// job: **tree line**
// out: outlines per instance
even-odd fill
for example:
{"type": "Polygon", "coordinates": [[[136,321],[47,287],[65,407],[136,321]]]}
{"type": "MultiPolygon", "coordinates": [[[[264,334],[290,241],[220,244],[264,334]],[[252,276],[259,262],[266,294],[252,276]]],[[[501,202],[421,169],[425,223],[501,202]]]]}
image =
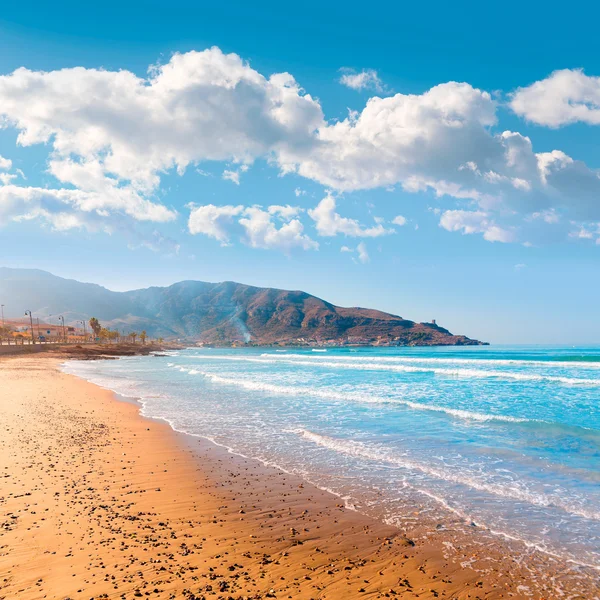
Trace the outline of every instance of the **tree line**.
{"type": "MultiPolygon", "coordinates": [[[[131,331],[126,334],[115,329],[111,329],[107,327],[103,327],[96,317],[89,318],[89,324],[92,334],[85,337],[87,342],[91,336],[96,341],[104,343],[109,342],[113,343],[120,342],[130,342],[135,344],[139,340],[140,344],[145,344],[148,339],[147,331],[143,330],[141,332],[131,331]]],[[[10,342],[11,338],[16,343],[23,343],[29,339],[29,334],[17,333],[8,326],[0,326],[0,341],[6,339],[10,342]]],[[[161,344],[164,338],[160,337],[155,340],[161,344]]],[[[69,341],[66,338],[64,342],[69,341]]],[[[80,336],[71,336],[74,337],[82,337],[80,336]]]]}
{"type": "MultiPolygon", "coordinates": [[[[89,325],[93,332],[94,338],[98,341],[107,342],[105,341],[114,342],[130,340],[133,344],[139,338],[141,344],[145,344],[148,338],[147,333],[144,329],[140,332],[132,331],[127,334],[119,332],[117,329],[111,329],[102,326],[96,317],[92,317],[89,321],[89,325]]],[[[156,340],[161,344],[163,340],[162,336],[156,340]]]]}

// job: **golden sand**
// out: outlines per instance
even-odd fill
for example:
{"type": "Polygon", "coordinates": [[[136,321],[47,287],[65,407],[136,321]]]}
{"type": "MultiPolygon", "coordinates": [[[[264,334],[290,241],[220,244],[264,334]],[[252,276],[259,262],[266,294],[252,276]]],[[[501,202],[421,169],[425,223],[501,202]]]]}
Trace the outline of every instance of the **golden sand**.
{"type": "MultiPolygon", "coordinates": [[[[60,359],[42,355],[0,360],[0,599],[188,598],[332,598],[553,598],[558,585],[569,588],[571,574],[557,564],[551,582],[530,566],[509,556],[505,548],[474,540],[462,548],[445,542],[443,532],[431,539],[410,539],[397,530],[342,507],[339,499],[276,469],[232,455],[208,442],[175,433],[165,424],[140,417],[136,405],[117,400],[112,393],[59,371],[60,359]]],[[[594,598],[599,588],[588,582],[574,598],[594,598]]]]}

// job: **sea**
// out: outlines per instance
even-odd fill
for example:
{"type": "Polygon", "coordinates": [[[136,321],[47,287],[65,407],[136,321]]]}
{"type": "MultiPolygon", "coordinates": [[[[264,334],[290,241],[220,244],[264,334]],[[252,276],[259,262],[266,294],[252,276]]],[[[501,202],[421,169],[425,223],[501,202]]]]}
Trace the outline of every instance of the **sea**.
{"type": "Polygon", "coordinates": [[[177,431],[205,438],[234,452],[298,475],[317,486],[338,495],[346,505],[406,530],[423,518],[431,522],[461,522],[569,562],[600,570],[600,348],[494,346],[477,347],[225,349],[192,348],[157,356],[140,356],[102,361],[68,361],[63,369],[139,402],[142,415],[166,421],[177,431]]]}

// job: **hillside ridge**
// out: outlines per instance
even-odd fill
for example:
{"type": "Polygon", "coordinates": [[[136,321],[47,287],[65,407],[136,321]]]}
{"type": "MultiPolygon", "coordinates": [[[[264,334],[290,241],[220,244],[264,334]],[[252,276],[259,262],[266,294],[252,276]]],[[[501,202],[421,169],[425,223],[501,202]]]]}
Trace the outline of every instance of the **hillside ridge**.
{"type": "Polygon", "coordinates": [[[6,318],[23,316],[24,310],[31,310],[34,316],[43,319],[61,314],[69,324],[96,316],[105,326],[125,331],[144,329],[152,336],[210,344],[307,345],[324,343],[366,345],[477,345],[483,343],[461,335],[455,335],[434,323],[418,323],[393,314],[374,309],[358,307],[340,307],[303,291],[260,287],[229,281],[214,283],[191,280],[181,281],[165,287],[155,286],[123,292],[115,292],[96,284],[58,277],[36,269],[12,269],[0,266],[0,296],[3,300],[6,318]]]}

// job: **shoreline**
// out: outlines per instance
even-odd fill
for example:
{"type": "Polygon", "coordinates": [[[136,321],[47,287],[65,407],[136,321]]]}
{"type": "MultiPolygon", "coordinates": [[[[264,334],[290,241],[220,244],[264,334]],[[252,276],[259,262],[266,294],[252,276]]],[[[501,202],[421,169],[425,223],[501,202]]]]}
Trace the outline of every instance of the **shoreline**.
{"type": "MultiPolygon", "coordinates": [[[[291,598],[387,597],[420,598],[552,598],[559,587],[573,592],[572,598],[597,598],[599,588],[578,579],[578,572],[552,567],[555,584],[548,586],[539,567],[520,564],[494,545],[480,544],[469,566],[461,566],[461,550],[451,549],[453,539],[449,532],[438,532],[432,539],[408,538],[399,529],[340,506],[340,498],[304,482],[300,477],[232,453],[208,440],[174,431],[167,423],[139,415],[140,404],[122,400],[110,391],[58,370],[65,357],[43,355],[0,359],[2,422],[10,423],[0,449],[8,467],[0,477],[0,506],[3,526],[0,530],[0,574],[0,598],[98,598],[107,593],[110,598],[154,597],[291,598]],[[63,546],[62,527],[64,523],[82,546],[60,555],[49,549],[63,546]],[[28,464],[46,465],[46,454],[54,460],[32,480],[28,464]],[[63,440],[73,453],[58,478],[55,470],[66,454],[63,440]],[[55,428],[44,434],[33,418],[36,414],[55,428]],[[59,505],[63,513],[55,509],[63,494],[79,498],[59,505]],[[70,437],[64,437],[60,415],[66,416],[70,437]],[[22,495],[12,492],[10,485],[30,489],[22,495]],[[41,488],[58,491],[58,498],[39,492],[41,488]],[[43,524],[30,516],[47,513],[43,524]],[[41,527],[45,535],[27,533],[41,527]],[[35,534],[36,550],[30,547],[35,534]]],[[[477,532],[468,552],[477,549],[477,532]]]]}
{"type": "MultiPolygon", "coordinates": [[[[142,398],[138,396],[127,396],[101,384],[91,381],[80,375],[72,374],[113,393],[118,400],[132,403],[138,407],[142,418],[167,424],[175,434],[188,438],[193,438],[217,447],[227,453],[243,459],[259,463],[267,469],[276,469],[300,480],[342,501],[345,509],[353,511],[402,532],[406,527],[390,521],[381,514],[376,515],[365,512],[363,508],[364,503],[313,481],[308,477],[289,470],[274,462],[245,454],[235,448],[219,442],[209,436],[178,429],[176,425],[166,417],[154,417],[143,413],[145,406],[142,398]]],[[[536,553],[540,555],[537,559],[538,564],[543,563],[545,559],[571,565],[576,569],[582,569],[593,575],[596,571],[600,575],[600,567],[555,553],[540,546],[536,543],[503,531],[494,529],[479,520],[476,525],[468,514],[449,505],[446,500],[428,492],[415,488],[415,493],[435,500],[451,518],[447,520],[451,528],[459,528],[464,532],[471,529],[466,535],[490,536],[501,544],[508,546],[505,551],[515,551],[523,557],[528,553],[536,553]]],[[[426,520],[429,527],[440,527],[440,519],[419,517],[422,522],[426,520]]]]}

